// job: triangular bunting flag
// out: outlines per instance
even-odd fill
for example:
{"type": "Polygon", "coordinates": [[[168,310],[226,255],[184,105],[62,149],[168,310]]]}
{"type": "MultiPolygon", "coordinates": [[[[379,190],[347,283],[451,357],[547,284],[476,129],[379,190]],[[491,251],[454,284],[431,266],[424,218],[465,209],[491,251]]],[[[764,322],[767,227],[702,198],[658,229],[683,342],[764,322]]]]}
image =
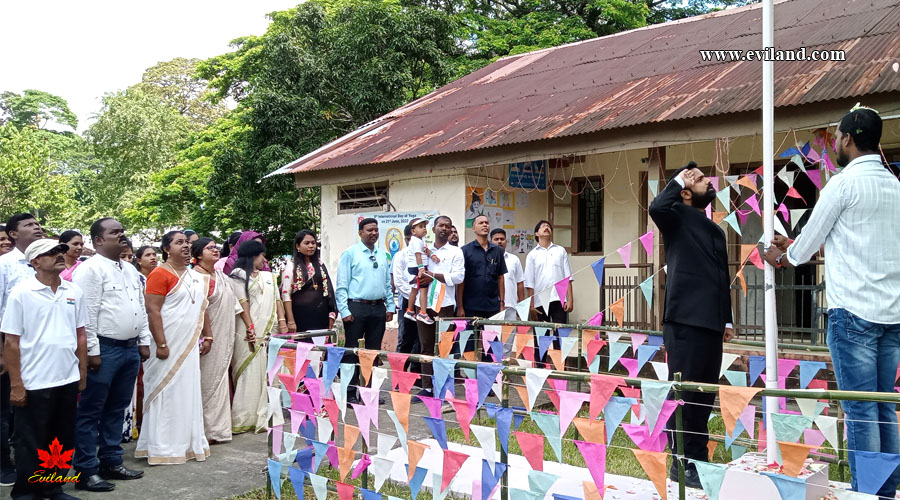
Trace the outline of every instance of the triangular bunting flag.
{"type": "Polygon", "coordinates": [[[654,241],[654,232],[655,231],[651,230],[640,237],[639,239],[647,254],[648,258],[652,260],[653,247],[654,241]]]}
{"type": "Polygon", "coordinates": [[[763,471],[759,473],[766,476],[773,481],[780,495],[782,500],[804,500],[806,497],[807,484],[805,479],[803,480],[784,475],[763,471]]]}
{"type": "Polygon", "coordinates": [[[653,275],[652,275],[642,282],[641,282],[639,286],[648,305],[648,307],[652,307],[653,299],[653,275]]]}
{"type": "Polygon", "coordinates": [[[805,444],[795,443],[790,443],[777,441],[783,461],[782,468],[784,474],[793,477],[798,477],[803,468],[806,459],[810,451],[819,447],[805,444]]]}
{"type": "Polygon", "coordinates": [[[537,471],[543,471],[543,461],[544,439],[542,435],[533,434],[517,431],[513,431],[522,453],[526,458],[533,469],[537,471]]]}
{"type": "Polygon", "coordinates": [[[611,304],[609,307],[610,312],[614,315],[617,322],[622,329],[624,322],[624,295],[611,304]]]}
{"type": "Polygon", "coordinates": [[[667,500],[667,494],[666,479],[667,477],[666,464],[667,453],[663,452],[655,452],[637,449],[631,449],[647,475],[653,483],[658,493],[663,500],[667,500]]]}
{"type": "Polygon", "coordinates": [[[467,454],[459,452],[444,449],[443,453],[442,480],[440,490],[442,491],[446,490],[459,471],[463,464],[469,457],[467,454]]]}
{"type": "Polygon", "coordinates": [[[624,265],[625,265],[626,269],[630,268],[631,258],[631,253],[632,242],[628,242],[617,250],[621,258],[624,265]]]}
{"type": "Polygon", "coordinates": [[[574,440],[575,443],[582,455],[594,481],[594,483],[599,490],[604,490],[604,479],[606,468],[606,445],[597,443],[574,440]]]}
{"type": "MultiPolygon", "coordinates": [[[[721,487],[726,472],[728,468],[726,465],[706,462],[695,460],[690,460],[696,467],[701,484],[709,500],[718,500],[721,487]]],[[[712,440],[710,443],[714,443],[712,440]]]]}
{"type": "Polygon", "coordinates": [[[722,415],[726,430],[729,435],[733,433],[735,425],[738,419],[751,399],[761,390],[760,388],[727,386],[720,386],[719,391],[719,398],[722,411],[722,415]]]}

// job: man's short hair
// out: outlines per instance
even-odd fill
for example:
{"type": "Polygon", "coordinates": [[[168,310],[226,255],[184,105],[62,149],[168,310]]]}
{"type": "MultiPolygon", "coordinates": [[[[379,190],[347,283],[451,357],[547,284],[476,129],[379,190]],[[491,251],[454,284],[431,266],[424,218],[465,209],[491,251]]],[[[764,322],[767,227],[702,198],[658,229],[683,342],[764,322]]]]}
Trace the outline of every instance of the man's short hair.
{"type": "Polygon", "coordinates": [[[534,233],[536,234],[537,232],[543,224],[547,224],[551,229],[552,231],[553,227],[551,223],[547,220],[540,220],[536,225],[534,229],[534,233]]]}
{"type": "Polygon", "coordinates": [[[483,214],[477,214],[473,220],[473,223],[481,217],[487,218],[490,224],[490,219],[487,215],[483,214]]]}
{"type": "Polygon", "coordinates": [[[412,228],[408,223],[404,228],[404,236],[407,237],[411,237],[412,233],[412,228]]]}
{"type": "Polygon", "coordinates": [[[881,139],[883,126],[881,117],[874,110],[867,108],[860,108],[849,112],[842,118],[838,128],[843,134],[848,134],[852,137],[857,148],[861,151],[877,151],[881,139]]]}
{"type": "Polygon", "coordinates": [[[489,237],[492,238],[497,234],[503,234],[505,237],[507,234],[505,230],[501,228],[496,228],[490,231],[489,237]]]}
{"type": "Polygon", "coordinates": [[[435,218],[433,222],[433,226],[436,227],[438,223],[441,219],[445,219],[449,222],[451,223],[451,228],[455,227],[452,224],[452,220],[449,216],[443,215],[439,215],[439,216],[435,218]]]}
{"type": "Polygon", "coordinates": [[[362,231],[366,225],[374,223],[377,224],[378,222],[376,219],[372,218],[365,218],[359,222],[358,228],[361,232],[362,231]]]}
{"type": "Polygon", "coordinates": [[[9,218],[6,224],[6,232],[17,231],[17,227],[19,223],[26,220],[35,219],[33,215],[29,213],[19,213],[15,214],[9,218]]]}
{"type": "Polygon", "coordinates": [[[680,175],[682,171],[689,170],[694,168],[698,168],[696,163],[694,161],[690,161],[685,165],[677,169],[669,178],[667,182],[670,182],[680,175]]]}
{"type": "Polygon", "coordinates": [[[102,237],[103,233],[103,223],[110,220],[115,220],[111,217],[105,217],[97,220],[91,225],[90,230],[90,234],[91,242],[94,243],[96,239],[102,237]]]}

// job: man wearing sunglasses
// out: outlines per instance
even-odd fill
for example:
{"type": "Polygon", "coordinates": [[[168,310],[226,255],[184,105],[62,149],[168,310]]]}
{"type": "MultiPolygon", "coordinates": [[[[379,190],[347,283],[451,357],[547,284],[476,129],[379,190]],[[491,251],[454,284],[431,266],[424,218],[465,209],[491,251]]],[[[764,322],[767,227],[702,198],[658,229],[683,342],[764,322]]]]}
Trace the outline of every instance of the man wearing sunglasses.
{"type": "MultiPolygon", "coordinates": [[[[345,348],[356,348],[364,337],[365,349],[380,350],[385,329],[385,324],[393,319],[394,309],[393,295],[391,285],[391,267],[388,263],[385,252],[379,251],[376,247],[379,235],[378,222],[372,218],[365,218],[358,223],[360,242],[350,247],[342,253],[337,272],[337,283],[335,289],[335,295],[338,311],[343,321],[345,332],[345,348]]],[[[348,392],[348,401],[358,402],[356,387],[358,383],[358,374],[354,373],[348,392]]],[[[357,363],[356,356],[347,353],[344,357],[344,362],[357,363]]]]}

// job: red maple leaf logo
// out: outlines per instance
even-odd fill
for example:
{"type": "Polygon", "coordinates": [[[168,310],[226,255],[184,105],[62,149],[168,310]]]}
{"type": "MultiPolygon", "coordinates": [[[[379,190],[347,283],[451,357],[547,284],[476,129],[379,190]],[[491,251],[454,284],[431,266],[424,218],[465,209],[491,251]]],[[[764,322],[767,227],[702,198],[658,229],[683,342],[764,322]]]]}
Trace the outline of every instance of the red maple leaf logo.
{"type": "Polygon", "coordinates": [[[64,469],[68,469],[72,466],[68,463],[73,457],[74,449],[63,452],[62,447],[57,438],[54,438],[53,442],[49,446],[49,452],[39,449],[37,450],[38,456],[41,461],[40,466],[49,469],[55,468],[64,469]]]}

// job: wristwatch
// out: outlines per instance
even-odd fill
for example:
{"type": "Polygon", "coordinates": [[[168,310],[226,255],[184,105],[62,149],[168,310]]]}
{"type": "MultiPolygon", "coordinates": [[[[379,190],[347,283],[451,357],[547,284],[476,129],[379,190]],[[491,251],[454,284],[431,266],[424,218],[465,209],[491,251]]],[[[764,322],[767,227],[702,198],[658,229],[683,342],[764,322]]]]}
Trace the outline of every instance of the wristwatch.
{"type": "Polygon", "coordinates": [[[786,254],[787,253],[782,253],[775,259],[777,268],[782,268],[783,266],[782,261],[786,254]]]}

